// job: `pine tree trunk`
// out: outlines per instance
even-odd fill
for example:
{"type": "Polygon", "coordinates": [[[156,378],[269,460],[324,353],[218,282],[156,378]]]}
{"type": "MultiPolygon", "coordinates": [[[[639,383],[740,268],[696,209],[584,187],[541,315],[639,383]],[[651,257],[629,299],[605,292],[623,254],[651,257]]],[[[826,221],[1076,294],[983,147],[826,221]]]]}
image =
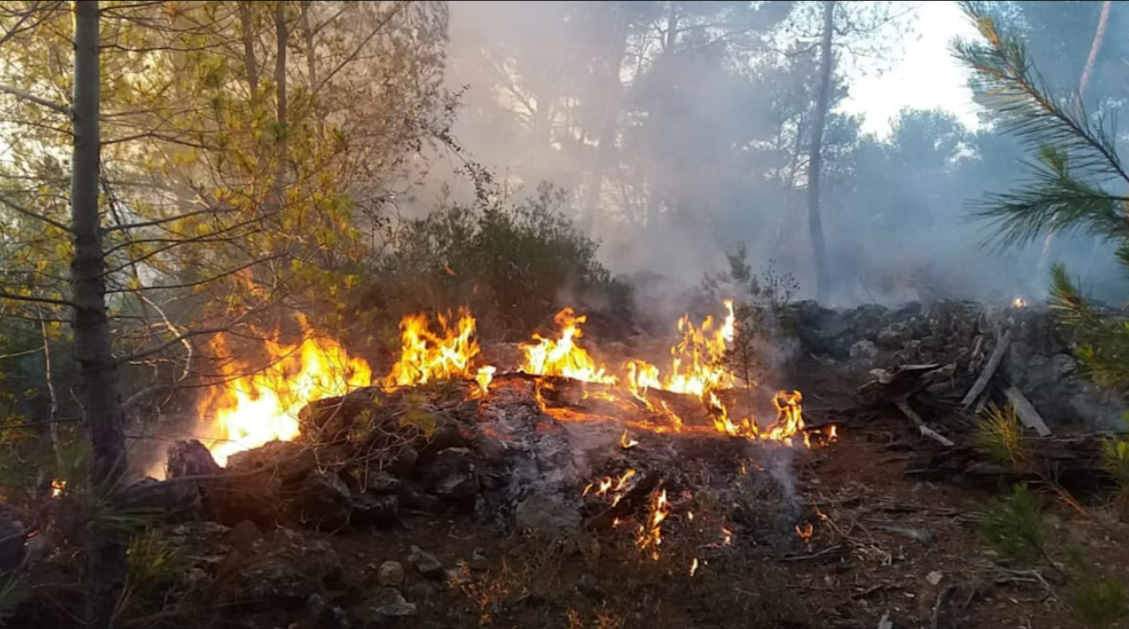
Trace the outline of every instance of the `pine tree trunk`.
{"type": "Polygon", "coordinates": [[[251,11],[252,7],[250,2],[239,2],[240,27],[242,32],[243,58],[252,100],[256,97],[259,88],[258,67],[254,46],[254,35],[251,11]]]}
{"type": "Polygon", "coordinates": [[[808,211],[809,227],[816,277],[816,301],[825,302],[830,290],[831,276],[822,224],[820,205],[820,184],[822,165],[822,146],[823,136],[829,102],[833,62],[832,46],[835,0],[826,0],[824,4],[824,23],[821,47],[821,75],[812,132],[809,162],[808,191],[808,211]]]}
{"type": "Polygon", "coordinates": [[[280,0],[276,5],[275,19],[277,46],[275,70],[277,117],[280,132],[284,135],[278,139],[278,146],[276,170],[273,194],[275,202],[280,209],[285,202],[283,196],[285,187],[286,165],[288,158],[288,144],[287,131],[288,109],[287,78],[286,72],[287,62],[287,50],[289,33],[285,15],[286,2],[280,0]]]}
{"type": "MultiPolygon", "coordinates": [[[[123,419],[119,396],[115,360],[112,354],[111,335],[105,302],[104,259],[99,208],[100,142],[99,117],[100,81],[99,37],[100,22],[99,4],[96,0],[75,1],[72,187],[71,196],[74,257],[72,264],[72,300],[75,305],[73,328],[76,357],[80,369],[82,402],[91,443],[89,470],[90,491],[98,499],[112,501],[125,470],[126,458],[123,419]]],[[[88,525],[88,582],[87,629],[109,629],[127,573],[125,535],[117,529],[103,525],[95,517],[88,525]]]]}

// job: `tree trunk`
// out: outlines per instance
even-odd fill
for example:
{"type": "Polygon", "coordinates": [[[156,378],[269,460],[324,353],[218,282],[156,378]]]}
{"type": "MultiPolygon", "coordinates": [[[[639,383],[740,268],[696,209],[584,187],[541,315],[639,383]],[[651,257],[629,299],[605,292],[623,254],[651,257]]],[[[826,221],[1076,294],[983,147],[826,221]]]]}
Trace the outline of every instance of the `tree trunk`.
{"type": "Polygon", "coordinates": [[[238,2],[243,44],[243,59],[253,101],[259,90],[258,67],[254,46],[254,36],[250,2],[238,2]]]}
{"type": "Polygon", "coordinates": [[[288,117],[287,106],[287,77],[286,72],[288,39],[289,35],[285,13],[286,3],[280,0],[276,4],[275,19],[277,46],[275,65],[275,73],[277,109],[276,114],[279,131],[276,170],[273,193],[274,201],[280,209],[284,203],[283,195],[285,186],[286,164],[288,157],[288,143],[286,126],[288,117]]]}
{"type": "MultiPolygon", "coordinates": [[[[100,505],[100,509],[113,508],[112,501],[125,471],[126,456],[122,410],[120,404],[115,360],[112,354],[111,336],[105,301],[104,260],[99,206],[100,146],[99,113],[100,85],[99,34],[100,21],[99,5],[96,0],[75,1],[72,187],[71,199],[74,258],[72,264],[72,300],[75,308],[73,325],[75,349],[81,377],[81,397],[91,444],[89,467],[89,488],[95,500],[112,502],[100,505]]],[[[127,575],[126,536],[116,527],[108,526],[95,515],[88,524],[88,582],[87,627],[91,629],[108,629],[112,625],[116,607],[127,575]]]]}
{"type": "Polygon", "coordinates": [[[809,162],[808,193],[808,209],[809,229],[812,246],[816,278],[816,301],[825,302],[830,291],[831,277],[820,211],[820,184],[822,164],[822,145],[823,135],[829,103],[833,61],[832,52],[835,0],[826,0],[824,4],[824,24],[821,48],[821,75],[812,132],[809,162]]]}
{"type": "Polygon", "coordinates": [[[619,77],[620,69],[626,49],[629,24],[629,9],[625,3],[618,2],[613,4],[617,12],[608,42],[609,46],[608,55],[602,56],[606,64],[604,71],[604,99],[600,113],[600,120],[597,132],[597,141],[596,158],[592,168],[590,185],[585,195],[581,220],[579,227],[582,233],[590,237],[594,237],[596,231],[604,174],[613,158],[615,143],[616,122],[620,108],[622,85],[619,77]]]}

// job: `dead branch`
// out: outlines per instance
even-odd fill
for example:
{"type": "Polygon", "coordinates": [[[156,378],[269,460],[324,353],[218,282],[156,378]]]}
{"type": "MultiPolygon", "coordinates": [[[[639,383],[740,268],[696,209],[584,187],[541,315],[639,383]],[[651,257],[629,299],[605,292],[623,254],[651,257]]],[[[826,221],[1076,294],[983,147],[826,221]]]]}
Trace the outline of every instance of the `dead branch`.
{"type": "Polygon", "coordinates": [[[955,443],[934,430],[928,427],[924,421],[909,405],[907,399],[900,398],[895,402],[900,411],[917,426],[921,435],[934,440],[946,447],[953,447],[955,443]]]}
{"type": "Polygon", "coordinates": [[[1039,414],[1027,398],[1014,386],[1009,386],[1003,391],[1008,400],[1013,404],[1016,409],[1020,421],[1026,426],[1035,430],[1040,437],[1046,437],[1052,435],[1051,431],[1039,414]]]}
{"type": "Polygon", "coordinates": [[[991,381],[1003,359],[1011,343],[1011,331],[1007,330],[994,349],[992,354],[980,375],[960,404],[962,408],[967,409],[978,399],[991,381]]]}

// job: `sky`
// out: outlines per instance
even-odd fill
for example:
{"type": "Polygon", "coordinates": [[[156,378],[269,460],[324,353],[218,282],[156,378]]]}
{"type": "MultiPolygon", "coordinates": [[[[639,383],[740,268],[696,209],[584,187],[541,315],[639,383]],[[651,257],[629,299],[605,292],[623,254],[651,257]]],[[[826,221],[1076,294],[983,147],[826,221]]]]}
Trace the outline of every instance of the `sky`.
{"type": "Polygon", "coordinates": [[[965,71],[950,54],[949,45],[954,37],[975,37],[977,32],[960,10],[956,2],[921,2],[916,9],[916,33],[904,42],[904,56],[892,63],[886,72],[860,75],[851,80],[849,96],[840,108],[845,112],[865,115],[863,131],[885,136],[891,122],[902,108],[932,109],[941,108],[952,112],[971,128],[977,126],[976,107],[967,84],[965,71]]]}

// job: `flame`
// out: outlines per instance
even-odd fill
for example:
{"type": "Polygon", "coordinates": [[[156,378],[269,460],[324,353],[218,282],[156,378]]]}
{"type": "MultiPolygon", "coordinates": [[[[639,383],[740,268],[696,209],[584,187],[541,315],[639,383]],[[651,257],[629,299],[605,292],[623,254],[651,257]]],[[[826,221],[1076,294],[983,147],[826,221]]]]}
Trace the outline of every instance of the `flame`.
{"type": "Polygon", "coordinates": [[[575,340],[583,335],[580,327],[586,320],[585,316],[576,316],[572,308],[565,308],[554,317],[554,321],[560,329],[559,340],[550,340],[534,333],[533,338],[538,343],[520,346],[526,354],[521,370],[531,374],[565,377],[586,382],[615,384],[616,379],[606,373],[606,369],[598,367],[586,350],[576,345],[575,340]]]}
{"type": "Polygon", "coordinates": [[[66,480],[52,480],[51,486],[52,488],[52,497],[59,497],[63,492],[66,488],[66,480]]]}
{"type": "Polygon", "coordinates": [[[803,528],[798,525],[795,526],[795,530],[797,534],[806,545],[809,542],[813,534],[814,530],[813,526],[810,522],[806,522],[803,528]]]}
{"type": "Polygon", "coordinates": [[[670,505],[664,488],[653,501],[650,507],[650,512],[645,525],[640,525],[640,532],[637,543],[641,550],[651,549],[652,558],[657,561],[659,557],[658,547],[662,544],[661,528],[663,522],[670,513],[670,505]]]}
{"type": "Polygon", "coordinates": [[[479,387],[480,394],[484,396],[488,393],[490,384],[496,371],[495,366],[485,366],[479,369],[478,369],[475,380],[479,387]]]}
{"type": "Polygon", "coordinates": [[[722,542],[723,546],[731,546],[732,542],[732,532],[728,528],[724,527],[722,529],[722,542]]]}
{"type": "Polygon", "coordinates": [[[623,449],[629,449],[638,445],[639,443],[638,441],[630,437],[629,433],[625,430],[620,439],[620,444],[623,449]]]}
{"type": "Polygon", "coordinates": [[[689,573],[690,577],[694,577],[697,570],[699,566],[699,561],[697,558],[693,558],[690,569],[689,573]]]}
{"type": "Polygon", "coordinates": [[[1018,296],[1013,299],[1012,306],[1017,309],[1021,309],[1025,308],[1028,304],[1027,300],[1023,296],[1018,296]]]}
{"type": "Polygon", "coordinates": [[[354,388],[372,385],[372,373],[368,363],[361,359],[351,357],[336,341],[314,337],[308,323],[301,321],[304,340],[300,345],[291,345],[272,340],[265,341],[264,348],[271,360],[269,368],[253,373],[249,362],[232,359],[225,337],[217,336],[213,341],[213,348],[218,356],[226,358],[220,368],[225,383],[208,389],[198,407],[199,416],[214,418],[209,435],[216,440],[210,447],[214,459],[222,466],[233,453],[261,446],[273,440],[292,440],[299,435],[298,412],[309,403],[323,398],[344,395],[354,388]]]}
{"type": "MultiPolygon", "coordinates": [[[[427,316],[423,314],[405,316],[400,324],[402,344],[400,360],[394,365],[391,372],[384,380],[385,386],[415,386],[435,380],[471,377],[470,363],[481,351],[474,336],[476,321],[465,309],[460,309],[458,318],[453,329],[449,321],[450,317],[439,313],[437,317],[441,333],[434,333],[430,330],[427,316]]],[[[477,377],[483,378],[484,373],[481,369],[477,377]]]]}

